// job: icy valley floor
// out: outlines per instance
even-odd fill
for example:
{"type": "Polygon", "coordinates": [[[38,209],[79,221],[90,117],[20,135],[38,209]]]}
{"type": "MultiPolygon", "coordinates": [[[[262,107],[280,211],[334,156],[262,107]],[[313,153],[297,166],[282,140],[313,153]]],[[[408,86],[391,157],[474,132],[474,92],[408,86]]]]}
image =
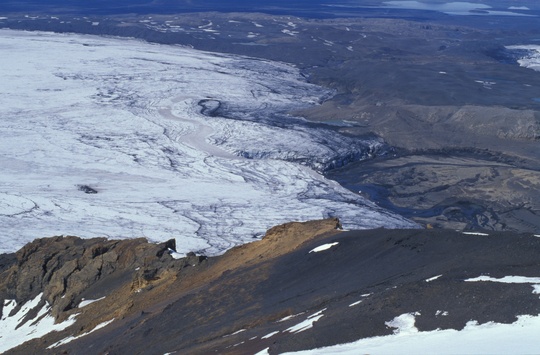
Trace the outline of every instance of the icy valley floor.
{"type": "Polygon", "coordinates": [[[310,128],[299,119],[287,116],[286,112],[318,103],[330,94],[327,90],[305,82],[295,68],[283,64],[237,56],[206,53],[183,47],[149,44],[142,41],[73,35],[2,30],[0,34],[1,59],[0,164],[0,253],[14,251],[35,238],[65,234],[85,237],[102,236],[121,238],[145,237],[155,241],[176,238],[179,252],[200,251],[215,255],[235,245],[252,240],[273,225],[293,220],[304,220],[336,216],[349,228],[396,227],[414,227],[412,223],[377,207],[316,172],[349,159],[363,159],[382,147],[379,140],[353,141],[328,130],[310,128]]]}

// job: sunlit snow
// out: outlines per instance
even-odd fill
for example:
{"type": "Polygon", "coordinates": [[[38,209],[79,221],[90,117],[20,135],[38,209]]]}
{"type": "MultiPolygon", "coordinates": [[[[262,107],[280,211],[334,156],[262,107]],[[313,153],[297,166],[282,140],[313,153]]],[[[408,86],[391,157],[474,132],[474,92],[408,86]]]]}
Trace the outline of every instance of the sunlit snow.
{"type": "Polygon", "coordinates": [[[99,324],[91,330],[85,333],[81,334],[77,336],[70,336],[63,339],[47,347],[47,349],[51,349],[68,343],[72,341],[92,333],[102,328],[103,328],[114,321],[116,319],[112,319],[99,324]]]}
{"type": "MultiPolygon", "coordinates": [[[[463,330],[450,329],[421,332],[415,327],[415,317],[421,313],[415,312],[403,314],[385,323],[389,327],[394,328],[394,335],[376,337],[361,339],[355,342],[317,349],[295,352],[296,355],[340,354],[345,355],[368,354],[510,354],[530,354],[537,353],[540,346],[540,339],[537,335],[540,331],[540,315],[525,315],[517,316],[518,320],[511,324],[503,324],[492,322],[481,324],[473,320],[469,321],[463,330]]],[[[533,294],[540,294],[540,277],[507,276],[500,278],[493,278],[486,275],[464,280],[470,282],[481,282],[522,283],[533,284],[533,294]]],[[[435,316],[448,316],[448,311],[437,310],[435,316]]]]}
{"type": "Polygon", "coordinates": [[[299,333],[309,329],[312,328],[314,323],[324,316],[323,312],[327,309],[326,308],[322,310],[315,313],[311,315],[305,320],[285,330],[286,331],[293,333],[299,333]]]}
{"type": "Polygon", "coordinates": [[[429,282],[430,282],[435,280],[441,277],[442,275],[443,274],[439,275],[429,278],[424,281],[429,282]]]}
{"type": "Polygon", "coordinates": [[[480,277],[466,279],[465,281],[470,282],[476,282],[483,281],[503,283],[529,283],[540,284],[540,277],[535,277],[513,276],[507,276],[500,278],[495,278],[487,276],[478,276],[480,277]]]}
{"type": "Polygon", "coordinates": [[[332,243],[328,243],[317,247],[309,251],[309,253],[315,252],[315,253],[327,250],[334,246],[339,244],[339,242],[334,242],[332,243]]]}
{"type": "Polygon", "coordinates": [[[461,232],[466,235],[484,236],[488,236],[490,235],[486,233],[476,232],[461,232]]]}
{"type": "Polygon", "coordinates": [[[101,297],[101,298],[93,300],[88,300],[84,299],[79,303],[78,308],[81,308],[91,304],[99,301],[104,299],[106,297],[101,297]]]}
{"type": "Polygon", "coordinates": [[[278,331],[274,331],[266,335],[261,337],[261,339],[266,339],[272,337],[272,336],[277,334],[280,332],[278,331]]]}
{"type": "Polygon", "coordinates": [[[540,45],[535,44],[533,45],[515,45],[505,47],[511,50],[523,50],[529,52],[517,61],[520,65],[520,66],[535,70],[540,72],[540,45]]]}
{"type": "MultiPolygon", "coordinates": [[[[354,144],[337,134],[296,124],[278,126],[270,124],[277,112],[285,118],[285,112],[318,102],[329,92],[303,81],[297,70],[287,65],[237,56],[206,53],[183,47],[151,44],[135,40],[104,38],[80,35],[0,30],[1,111],[0,178],[0,252],[12,252],[34,238],[65,234],[85,237],[104,236],[118,238],[148,237],[152,242],[176,238],[178,252],[201,251],[215,255],[235,245],[249,241],[272,226],[292,220],[300,221],[335,216],[340,217],[344,225],[354,228],[391,227],[414,227],[412,223],[380,209],[310,169],[330,164],[354,144]],[[211,114],[220,106],[231,119],[211,114]]],[[[361,152],[381,143],[366,141],[354,148],[361,152]]]]}
{"type": "Polygon", "coordinates": [[[62,323],[55,324],[55,319],[49,314],[50,306],[46,301],[42,301],[42,294],[39,294],[33,299],[25,303],[15,314],[10,314],[17,306],[16,300],[4,300],[4,304],[0,321],[0,353],[17,346],[29,340],[39,338],[53,331],[60,331],[75,323],[75,315],[71,316],[62,323]],[[37,309],[37,313],[34,318],[25,321],[26,315],[31,311],[37,309]],[[39,307],[40,303],[43,306],[39,307]]]}
{"type": "Polygon", "coordinates": [[[512,324],[501,324],[491,322],[479,325],[476,321],[468,322],[465,328],[459,331],[453,329],[424,332],[419,332],[414,325],[414,316],[410,314],[404,314],[387,323],[393,326],[399,325],[399,331],[393,335],[362,339],[356,342],[317,349],[296,352],[287,354],[306,355],[328,355],[335,354],[346,355],[369,354],[500,354],[532,354],[537,353],[540,346],[540,339],[537,335],[540,331],[540,316],[519,316],[517,321],[512,324]]]}

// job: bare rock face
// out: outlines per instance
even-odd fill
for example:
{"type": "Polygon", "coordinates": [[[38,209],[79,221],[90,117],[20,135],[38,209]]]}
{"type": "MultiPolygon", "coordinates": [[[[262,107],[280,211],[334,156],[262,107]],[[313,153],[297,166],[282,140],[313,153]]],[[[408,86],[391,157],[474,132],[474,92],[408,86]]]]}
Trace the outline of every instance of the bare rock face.
{"type": "MultiPolygon", "coordinates": [[[[38,321],[41,308],[48,302],[57,322],[73,320],[65,327],[6,350],[6,354],[122,354],[130,353],[227,354],[253,354],[263,351],[272,354],[323,347],[370,337],[392,335],[388,322],[405,314],[415,314],[415,325],[420,332],[442,329],[463,329],[472,319],[482,323],[514,323],[519,315],[540,315],[540,302],[531,281],[515,284],[499,282],[511,274],[536,281],[540,274],[540,238],[530,234],[499,232],[465,234],[450,229],[342,231],[337,218],[302,223],[292,222],[270,229],[261,240],[236,247],[217,257],[207,258],[190,253],[185,258],[173,259],[169,254],[175,243],[150,244],[143,239],[116,241],[101,239],[84,240],[73,237],[60,237],[36,240],[15,254],[0,256],[0,305],[9,310],[15,298],[18,305],[43,293],[40,304],[29,310],[19,306],[20,313],[11,307],[11,318],[27,325],[38,321]],[[481,274],[490,281],[476,282],[481,274]]],[[[9,314],[1,314],[0,322],[9,314]]]]}
{"type": "Polygon", "coordinates": [[[53,316],[57,323],[72,319],[76,320],[74,324],[59,332],[52,332],[39,339],[30,340],[9,353],[44,353],[51,349],[56,353],[58,341],[67,337],[75,337],[90,333],[99,325],[114,320],[128,319],[149,314],[148,309],[159,308],[198,289],[207,287],[221,277],[284,255],[294,250],[307,241],[330,233],[337,233],[336,229],[341,227],[338,219],[302,223],[293,222],[272,228],[262,240],[234,248],[220,257],[209,259],[189,252],[184,258],[174,259],[169,253],[176,248],[175,239],[159,244],[150,244],[146,239],[118,240],[108,240],[104,238],[84,239],[76,237],[57,237],[38,239],[28,244],[16,253],[0,255],[0,316],[14,316],[29,301],[41,297],[37,306],[27,312],[18,326],[39,321],[39,310],[47,308],[47,315],[53,316]],[[13,299],[18,305],[7,314],[2,311],[13,299]]]}
{"type": "Polygon", "coordinates": [[[15,299],[20,305],[42,293],[45,300],[52,306],[51,311],[55,318],[62,320],[85,298],[97,299],[106,295],[124,283],[136,283],[142,287],[161,278],[161,274],[172,264],[177,263],[169,254],[169,250],[175,250],[175,240],[155,245],[149,243],[144,239],[116,241],[103,238],[83,239],[76,237],[54,237],[37,239],[24,247],[15,254],[1,256],[5,263],[0,265],[0,299],[15,299]]]}

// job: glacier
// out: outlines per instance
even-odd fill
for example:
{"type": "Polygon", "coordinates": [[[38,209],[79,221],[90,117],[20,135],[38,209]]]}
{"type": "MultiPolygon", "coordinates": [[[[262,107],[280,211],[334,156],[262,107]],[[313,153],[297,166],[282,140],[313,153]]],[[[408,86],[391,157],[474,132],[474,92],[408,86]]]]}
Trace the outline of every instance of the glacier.
{"type": "Polygon", "coordinates": [[[303,120],[287,113],[321,102],[333,93],[307,82],[297,69],[287,64],[234,55],[204,52],[181,46],[153,44],[134,39],[109,38],[84,35],[0,30],[0,71],[1,75],[0,148],[0,253],[13,252],[35,238],[57,235],[75,235],[83,237],[135,238],[144,237],[156,242],[176,238],[179,253],[194,251],[216,256],[233,246],[258,238],[270,227],[284,222],[339,217],[345,228],[415,228],[416,224],[381,208],[324,177],[321,172],[353,160],[368,158],[384,149],[384,143],[376,139],[354,140],[327,129],[313,127],[303,120]]]}
{"type": "Polygon", "coordinates": [[[538,71],[540,71],[540,45],[530,44],[532,45],[514,45],[506,46],[507,49],[512,50],[516,50],[524,52],[520,59],[517,60],[520,66],[538,71]]]}

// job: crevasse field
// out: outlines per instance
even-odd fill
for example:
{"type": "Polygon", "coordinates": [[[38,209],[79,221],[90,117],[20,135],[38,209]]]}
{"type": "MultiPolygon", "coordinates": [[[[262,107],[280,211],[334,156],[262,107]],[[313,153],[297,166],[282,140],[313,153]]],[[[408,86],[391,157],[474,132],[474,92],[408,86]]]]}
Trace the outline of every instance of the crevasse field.
{"type": "Polygon", "coordinates": [[[232,246],[252,240],[274,225],[293,220],[299,221],[335,216],[340,218],[346,228],[415,227],[413,223],[379,208],[315,172],[338,162],[345,156],[368,157],[383,144],[377,140],[355,142],[332,131],[312,128],[286,113],[298,108],[316,104],[331,93],[325,89],[306,83],[296,69],[284,64],[236,56],[202,52],[177,46],[156,45],[134,40],[94,37],[89,36],[0,30],[0,94],[1,100],[0,123],[0,253],[13,252],[34,238],[65,234],[86,237],[104,236],[114,238],[146,237],[153,242],[176,238],[178,252],[199,251],[211,255],[219,254],[232,246]]]}

